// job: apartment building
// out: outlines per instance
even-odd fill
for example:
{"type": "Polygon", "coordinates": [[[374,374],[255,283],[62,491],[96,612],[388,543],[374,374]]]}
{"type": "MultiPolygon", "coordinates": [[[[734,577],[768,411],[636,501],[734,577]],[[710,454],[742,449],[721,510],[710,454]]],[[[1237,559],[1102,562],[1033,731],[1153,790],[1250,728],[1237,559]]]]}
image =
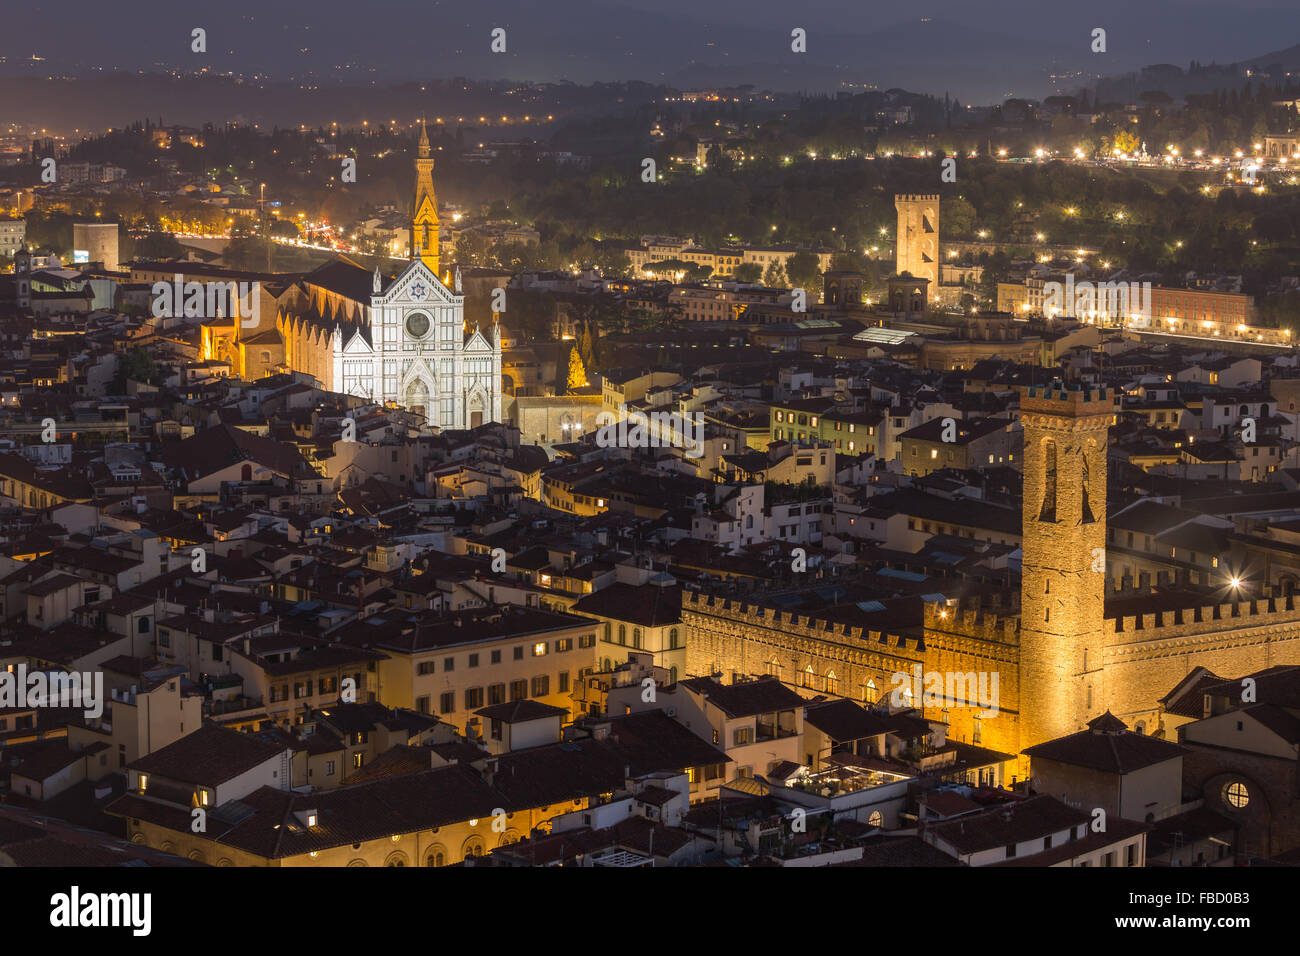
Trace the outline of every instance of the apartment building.
{"type": "Polygon", "coordinates": [[[388,612],[365,619],[341,635],[346,642],[384,653],[376,668],[377,699],[386,705],[434,715],[464,731],[479,708],[527,698],[569,710],[573,686],[583,672],[594,666],[597,624],[593,619],[535,608],[501,606],[440,613],[388,612]]]}

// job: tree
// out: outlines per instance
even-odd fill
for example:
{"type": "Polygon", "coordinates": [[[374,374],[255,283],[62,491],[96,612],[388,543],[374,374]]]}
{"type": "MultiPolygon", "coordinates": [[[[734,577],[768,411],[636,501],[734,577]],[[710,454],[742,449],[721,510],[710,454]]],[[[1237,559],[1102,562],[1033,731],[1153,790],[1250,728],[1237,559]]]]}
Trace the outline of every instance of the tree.
{"type": "Polygon", "coordinates": [[[490,252],[490,244],[486,237],[474,232],[464,232],[457,239],[454,246],[454,260],[459,264],[464,264],[470,266],[482,266],[487,265],[490,252]]]}
{"type": "Polygon", "coordinates": [[[600,273],[602,277],[621,277],[630,276],[632,272],[632,262],[624,250],[603,243],[595,252],[593,259],[594,264],[600,273]]]}
{"type": "Polygon", "coordinates": [[[950,199],[946,199],[943,204],[943,227],[945,234],[951,237],[968,237],[973,234],[976,215],[976,211],[970,202],[960,196],[950,199]]]}
{"type": "Polygon", "coordinates": [[[796,288],[801,288],[811,293],[818,293],[821,279],[820,261],[817,255],[808,251],[799,251],[790,256],[786,261],[785,269],[789,282],[796,288]]]}
{"type": "Polygon", "coordinates": [[[746,262],[736,266],[733,275],[736,281],[749,283],[758,282],[762,279],[763,273],[763,269],[758,263],[750,262],[746,262]]]}
{"type": "Polygon", "coordinates": [[[774,260],[768,266],[763,275],[763,284],[772,288],[781,288],[785,287],[787,283],[787,279],[784,267],[778,261],[774,260]]]}
{"type": "Polygon", "coordinates": [[[128,379],[156,386],[162,385],[162,374],[152,356],[141,348],[135,347],[123,355],[119,361],[113,383],[113,389],[116,394],[125,394],[128,379]]]}
{"type": "Polygon", "coordinates": [[[584,322],[577,339],[577,349],[585,370],[596,366],[596,343],[592,331],[592,326],[590,322],[584,322]]]}
{"type": "Polygon", "coordinates": [[[570,346],[566,387],[566,394],[572,394],[581,388],[585,387],[589,384],[581,356],[579,355],[578,346],[570,346]]]}
{"type": "Polygon", "coordinates": [[[1121,152],[1127,154],[1133,153],[1140,147],[1140,141],[1137,135],[1131,132],[1124,130],[1117,131],[1113,139],[1113,146],[1121,152]]]}
{"type": "Polygon", "coordinates": [[[558,314],[556,301],[553,295],[542,292],[530,290],[510,290],[507,302],[507,311],[505,319],[513,330],[526,341],[544,340],[554,338],[558,314]]]}
{"type": "Polygon", "coordinates": [[[134,255],[139,258],[150,260],[160,260],[180,257],[183,251],[180,243],[170,233],[156,232],[150,232],[134,242],[134,255]]]}
{"type": "Polygon", "coordinates": [[[978,289],[983,300],[988,303],[997,304],[997,287],[999,282],[1003,281],[1011,266],[1011,259],[1007,252],[999,250],[989,256],[982,271],[978,289]]]}

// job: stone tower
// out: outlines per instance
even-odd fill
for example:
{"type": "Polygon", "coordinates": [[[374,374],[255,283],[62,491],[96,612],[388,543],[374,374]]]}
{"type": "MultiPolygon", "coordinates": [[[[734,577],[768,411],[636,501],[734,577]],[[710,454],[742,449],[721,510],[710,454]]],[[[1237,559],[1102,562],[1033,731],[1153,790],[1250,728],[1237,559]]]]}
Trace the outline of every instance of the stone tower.
{"type": "Polygon", "coordinates": [[[899,194],[894,197],[897,215],[896,250],[896,273],[901,274],[906,272],[915,277],[929,279],[932,291],[939,287],[939,218],[940,198],[939,194],[899,194]]]}
{"type": "Polygon", "coordinates": [[[18,307],[22,309],[29,309],[31,305],[31,288],[32,254],[25,244],[14,254],[14,267],[16,298],[18,307]]]}
{"type": "Polygon", "coordinates": [[[415,191],[411,209],[410,246],[410,258],[420,258],[436,276],[439,272],[439,222],[432,175],[434,164],[425,126],[422,120],[416,163],[415,191]]]}
{"type": "Polygon", "coordinates": [[[1019,669],[1020,749],[1080,730],[1088,719],[1105,710],[1105,690],[1102,685],[1106,528],[1107,440],[1115,410],[1111,390],[1066,388],[1059,383],[1023,389],[1021,403],[1023,434],[1023,530],[1019,669]]]}

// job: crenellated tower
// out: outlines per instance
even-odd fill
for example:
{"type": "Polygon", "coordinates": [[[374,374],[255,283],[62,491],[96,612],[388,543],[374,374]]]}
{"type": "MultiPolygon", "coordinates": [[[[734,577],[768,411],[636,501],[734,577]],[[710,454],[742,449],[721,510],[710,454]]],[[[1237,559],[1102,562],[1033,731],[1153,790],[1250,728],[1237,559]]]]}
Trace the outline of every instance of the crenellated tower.
{"type": "Polygon", "coordinates": [[[1059,383],[1023,389],[1020,408],[1024,442],[1021,616],[1019,675],[1021,723],[1020,748],[1079,731],[1087,719],[1105,710],[1106,691],[1102,683],[1105,630],[1104,614],[1106,526],[1107,440],[1114,415],[1114,396],[1110,390],[1068,388],[1059,383]]]}
{"type": "Polygon", "coordinates": [[[896,274],[908,273],[915,278],[929,280],[932,295],[936,293],[939,285],[939,220],[940,198],[939,194],[899,194],[894,197],[897,215],[896,250],[896,274]]]}

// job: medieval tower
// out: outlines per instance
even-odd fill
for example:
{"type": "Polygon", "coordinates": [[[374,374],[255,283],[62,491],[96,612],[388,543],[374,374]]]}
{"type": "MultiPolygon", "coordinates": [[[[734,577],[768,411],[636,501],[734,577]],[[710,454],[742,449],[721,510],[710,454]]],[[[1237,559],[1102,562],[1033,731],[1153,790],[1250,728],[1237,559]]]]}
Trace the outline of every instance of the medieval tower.
{"type": "Polygon", "coordinates": [[[1023,431],[1023,525],[1019,683],[1021,722],[1019,748],[1076,732],[1091,717],[1105,709],[1106,694],[1102,681],[1105,634],[1107,435],[1115,413],[1111,391],[1065,389],[1059,384],[1026,388],[1020,401],[1023,431]]]}
{"type": "Polygon", "coordinates": [[[894,196],[897,215],[896,248],[896,271],[899,275],[905,272],[915,277],[929,279],[931,290],[937,290],[939,285],[939,218],[940,196],[936,194],[901,194],[894,196]]]}

